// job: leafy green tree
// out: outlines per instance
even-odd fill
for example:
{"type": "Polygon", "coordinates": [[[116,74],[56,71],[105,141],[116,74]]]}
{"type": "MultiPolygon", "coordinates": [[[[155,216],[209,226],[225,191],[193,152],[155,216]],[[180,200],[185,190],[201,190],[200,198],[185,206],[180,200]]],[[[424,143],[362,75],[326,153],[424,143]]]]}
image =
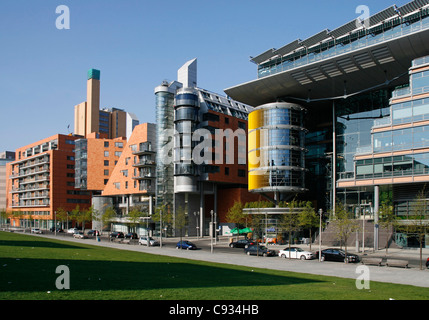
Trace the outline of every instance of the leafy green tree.
{"type": "Polygon", "coordinates": [[[398,227],[398,221],[396,215],[394,214],[393,205],[388,201],[383,201],[379,210],[379,225],[383,228],[387,229],[389,231],[389,235],[387,238],[385,247],[386,251],[386,256],[388,252],[389,242],[389,241],[393,234],[393,230],[398,227]]]}
{"type": "MultiPolygon", "coordinates": [[[[333,224],[334,222],[334,229],[338,240],[344,244],[346,257],[347,257],[347,241],[351,234],[359,230],[359,225],[358,221],[354,218],[353,213],[348,211],[346,207],[342,203],[337,203],[335,210],[335,214],[333,224]]],[[[348,263],[347,258],[345,258],[345,263],[348,263]]]]}
{"type": "MultiPolygon", "coordinates": [[[[300,227],[299,220],[299,216],[296,209],[297,208],[299,207],[299,202],[295,200],[293,200],[288,203],[287,204],[288,212],[282,215],[279,222],[282,229],[288,232],[288,236],[289,250],[290,252],[292,240],[291,237],[292,237],[292,233],[298,231],[300,227]]],[[[280,206],[285,207],[285,203],[280,206]]],[[[289,260],[291,257],[291,255],[289,255],[289,260]]]]}
{"type": "MultiPolygon", "coordinates": [[[[230,223],[234,223],[237,229],[242,225],[246,223],[247,221],[248,215],[244,214],[243,211],[244,206],[241,201],[235,201],[233,206],[229,208],[229,209],[226,215],[226,222],[230,223]]],[[[238,232],[237,235],[237,239],[239,235],[239,233],[238,232]]]]}
{"type": "MultiPolygon", "coordinates": [[[[56,220],[61,222],[62,226],[62,229],[64,226],[64,221],[65,223],[68,219],[68,214],[66,210],[62,208],[58,208],[56,212],[56,220]]],[[[56,229],[56,226],[55,227],[56,229]]]]}
{"type": "Polygon", "coordinates": [[[176,208],[175,223],[175,229],[179,231],[180,241],[182,241],[183,233],[186,223],[186,213],[185,208],[181,207],[183,206],[179,206],[176,208]]]}
{"type": "MultiPolygon", "coordinates": [[[[104,212],[101,216],[101,221],[103,225],[104,226],[108,225],[108,224],[113,222],[117,215],[117,213],[113,206],[108,206],[104,211],[104,212]]],[[[112,229],[112,226],[109,228],[112,229]]]]}
{"type": "Polygon", "coordinates": [[[407,233],[416,235],[419,242],[420,252],[420,269],[423,269],[423,260],[422,253],[423,243],[425,236],[428,231],[429,227],[429,218],[427,210],[428,205],[428,201],[426,198],[425,187],[416,195],[415,201],[411,210],[411,215],[409,215],[407,221],[405,221],[400,225],[399,229],[407,233]]]}
{"type": "Polygon", "coordinates": [[[317,227],[319,224],[319,218],[317,214],[310,201],[304,203],[305,206],[301,212],[298,217],[298,222],[301,227],[307,228],[309,229],[310,241],[310,249],[311,251],[312,235],[312,229],[313,227],[317,227]]]}

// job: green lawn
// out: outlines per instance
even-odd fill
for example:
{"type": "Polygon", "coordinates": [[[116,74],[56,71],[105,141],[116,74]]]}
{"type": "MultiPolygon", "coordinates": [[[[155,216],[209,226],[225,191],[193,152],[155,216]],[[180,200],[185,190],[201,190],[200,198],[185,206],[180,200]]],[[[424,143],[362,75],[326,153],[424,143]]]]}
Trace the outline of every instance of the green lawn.
{"type": "Polygon", "coordinates": [[[157,300],[161,299],[172,300],[303,300],[310,299],[314,300],[331,299],[341,300],[376,299],[429,299],[429,289],[410,286],[371,282],[370,290],[358,290],[355,285],[355,280],[245,267],[211,263],[101,247],[44,238],[8,232],[0,232],[0,299],[54,300],[102,300],[106,299],[121,300],[157,300]],[[55,272],[58,265],[67,265],[70,271],[70,290],[58,290],[54,284],[58,276],[55,272]]]}

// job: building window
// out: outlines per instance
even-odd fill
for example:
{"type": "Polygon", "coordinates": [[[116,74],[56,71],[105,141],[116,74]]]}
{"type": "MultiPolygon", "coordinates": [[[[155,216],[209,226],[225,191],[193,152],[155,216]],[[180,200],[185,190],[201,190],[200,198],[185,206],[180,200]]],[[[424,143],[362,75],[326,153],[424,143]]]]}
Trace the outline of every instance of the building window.
{"type": "Polygon", "coordinates": [[[109,160],[104,160],[104,166],[109,166],[109,160]]]}
{"type": "Polygon", "coordinates": [[[238,177],[245,177],[245,170],[241,169],[238,169],[238,177]]]}
{"type": "Polygon", "coordinates": [[[109,156],[109,151],[104,151],[104,156],[107,157],[109,156]]]}
{"type": "Polygon", "coordinates": [[[239,121],[238,122],[238,127],[245,130],[246,128],[246,123],[239,121]]]}
{"type": "Polygon", "coordinates": [[[119,148],[123,148],[123,142],[115,142],[115,147],[119,148]]]}
{"type": "Polygon", "coordinates": [[[225,175],[229,175],[229,167],[225,167],[225,175]]]}
{"type": "Polygon", "coordinates": [[[109,170],[104,170],[104,175],[107,176],[109,175],[109,170]]]}
{"type": "Polygon", "coordinates": [[[107,141],[104,142],[104,147],[107,147],[105,148],[109,147],[109,142],[107,141]]]}

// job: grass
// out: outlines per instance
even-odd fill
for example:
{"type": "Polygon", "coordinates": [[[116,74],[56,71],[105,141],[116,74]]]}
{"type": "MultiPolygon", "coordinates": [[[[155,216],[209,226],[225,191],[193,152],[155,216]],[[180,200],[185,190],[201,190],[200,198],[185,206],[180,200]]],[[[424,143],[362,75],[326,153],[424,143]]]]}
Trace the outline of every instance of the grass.
{"type": "Polygon", "coordinates": [[[427,288],[376,282],[371,282],[369,290],[357,290],[354,279],[347,279],[289,272],[212,263],[102,247],[49,239],[16,233],[0,232],[0,300],[171,300],[258,300],[323,300],[327,299],[348,300],[428,299],[429,292],[427,288]],[[54,273],[58,265],[67,265],[70,271],[70,290],[60,290],[56,288],[55,283],[60,274],[54,273]]]}

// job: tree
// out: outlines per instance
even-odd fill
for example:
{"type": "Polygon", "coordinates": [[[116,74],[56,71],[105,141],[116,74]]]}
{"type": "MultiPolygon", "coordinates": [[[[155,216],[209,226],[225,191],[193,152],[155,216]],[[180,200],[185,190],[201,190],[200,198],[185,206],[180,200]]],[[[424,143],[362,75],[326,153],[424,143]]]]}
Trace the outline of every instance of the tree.
{"type": "MultiPolygon", "coordinates": [[[[68,218],[68,214],[66,210],[62,208],[58,208],[56,212],[56,220],[61,222],[63,229],[64,222],[66,222],[68,218]]],[[[55,227],[56,229],[56,226],[55,227]]]]}
{"type": "Polygon", "coordinates": [[[344,244],[345,250],[345,263],[347,263],[347,242],[350,235],[358,230],[359,230],[359,225],[357,221],[353,218],[353,213],[349,212],[345,206],[338,202],[336,206],[335,206],[334,227],[336,234],[338,240],[344,244]]]}
{"type": "MultiPolygon", "coordinates": [[[[226,217],[226,221],[229,223],[235,223],[237,230],[240,226],[240,225],[247,222],[247,215],[243,213],[243,209],[244,207],[241,201],[235,201],[233,206],[228,210],[226,217]]],[[[236,233],[238,234],[237,239],[240,233],[236,233]]]]}
{"type": "Polygon", "coordinates": [[[403,223],[399,228],[403,230],[407,233],[416,235],[419,242],[420,252],[420,269],[423,269],[422,248],[426,233],[429,227],[429,219],[427,212],[428,201],[426,198],[425,187],[417,194],[415,201],[411,210],[411,215],[409,215],[408,220],[403,223]]]}
{"type": "Polygon", "coordinates": [[[117,214],[113,206],[108,206],[104,212],[101,216],[101,221],[103,225],[104,226],[105,226],[109,223],[110,223],[116,218],[117,214]]]}
{"type": "MultiPolygon", "coordinates": [[[[280,225],[282,229],[287,231],[288,233],[289,253],[291,249],[291,239],[292,233],[298,231],[300,226],[299,225],[299,219],[298,221],[299,216],[296,211],[296,208],[300,207],[299,206],[299,202],[295,200],[291,200],[287,205],[289,212],[286,213],[281,216],[280,221],[280,225]]],[[[289,259],[291,259],[291,254],[289,254],[289,259]]]]}
{"type": "Polygon", "coordinates": [[[78,204],[72,211],[71,215],[74,220],[76,220],[77,223],[82,225],[82,231],[86,230],[85,229],[85,223],[88,221],[92,221],[93,214],[94,210],[92,206],[87,209],[85,209],[81,210],[78,204]]]}
{"type": "Polygon", "coordinates": [[[298,219],[300,227],[301,226],[309,229],[310,241],[310,249],[311,251],[312,235],[312,229],[313,227],[317,227],[319,224],[319,218],[317,214],[310,201],[308,201],[307,203],[306,201],[304,208],[301,213],[300,212],[298,219]]]}
{"type": "Polygon", "coordinates": [[[176,208],[175,225],[175,229],[178,230],[179,230],[180,241],[182,241],[183,234],[183,230],[186,224],[186,213],[185,208],[181,207],[183,206],[179,206],[176,208]]]}
{"type": "Polygon", "coordinates": [[[393,230],[398,226],[396,214],[395,216],[394,212],[393,207],[388,201],[384,201],[381,206],[379,210],[379,223],[382,228],[385,228],[390,231],[388,238],[387,236],[386,244],[385,249],[386,247],[386,256],[388,252],[389,242],[389,241],[393,234],[393,230]]]}

